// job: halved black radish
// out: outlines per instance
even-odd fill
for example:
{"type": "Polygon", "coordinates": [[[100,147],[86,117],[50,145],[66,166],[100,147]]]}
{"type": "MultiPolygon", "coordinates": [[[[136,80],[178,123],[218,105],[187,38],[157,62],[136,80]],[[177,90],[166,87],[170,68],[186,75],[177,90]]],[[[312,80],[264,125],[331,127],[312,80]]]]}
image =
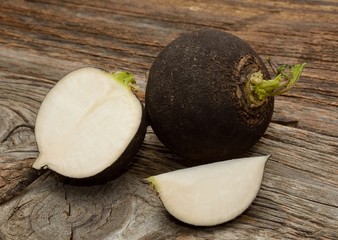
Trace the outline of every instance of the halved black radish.
{"type": "Polygon", "coordinates": [[[126,72],[115,72],[111,73],[91,67],[86,67],[74,71],[66,75],[52,88],[43,101],[39,110],[36,121],[35,132],[39,153],[38,157],[32,167],[38,169],[50,169],[67,178],[73,184],[93,184],[105,182],[121,174],[128,166],[140,147],[144,139],[146,128],[144,109],[142,104],[132,91],[133,85],[135,81],[132,75],[126,72]]]}

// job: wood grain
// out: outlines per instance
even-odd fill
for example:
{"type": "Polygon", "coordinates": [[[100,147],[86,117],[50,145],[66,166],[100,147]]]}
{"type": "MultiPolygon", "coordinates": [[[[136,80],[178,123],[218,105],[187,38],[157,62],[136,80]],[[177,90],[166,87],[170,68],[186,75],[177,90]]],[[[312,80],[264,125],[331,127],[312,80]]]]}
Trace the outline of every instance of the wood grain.
{"type": "Polygon", "coordinates": [[[190,1],[118,0],[94,1],[2,0],[0,4],[0,203],[0,239],[197,239],[338,239],[338,59],[338,4],[336,0],[314,1],[190,1]],[[61,77],[70,71],[85,66],[95,66],[110,70],[126,70],[134,73],[141,88],[145,89],[147,72],[153,60],[163,47],[182,33],[205,28],[213,28],[228,31],[247,41],[263,59],[270,56],[278,63],[308,62],[307,66],[298,85],[290,92],[276,99],[273,120],[263,138],[246,156],[272,153],[267,165],[262,186],[257,198],[246,212],[229,223],[210,228],[196,228],[182,224],[168,215],[156,195],[142,179],[147,176],[182,168],[182,160],[162,145],[149,127],[145,141],[129,171],[117,179],[104,185],[85,187],[78,187],[61,184],[51,172],[39,173],[30,168],[38,153],[34,135],[35,118],[44,96],[61,77]]]}

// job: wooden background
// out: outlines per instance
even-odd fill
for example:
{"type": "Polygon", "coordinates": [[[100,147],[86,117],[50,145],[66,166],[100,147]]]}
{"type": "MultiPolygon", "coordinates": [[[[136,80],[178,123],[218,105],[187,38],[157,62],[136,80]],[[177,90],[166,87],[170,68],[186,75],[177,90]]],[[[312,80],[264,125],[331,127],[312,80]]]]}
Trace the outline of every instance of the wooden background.
{"type": "Polygon", "coordinates": [[[119,0],[95,1],[1,0],[0,5],[0,202],[0,239],[178,239],[338,239],[338,45],[338,0],[312,1],[222,1],[218,0],[192,1],[119,0]],[[34,136],[34,127],[36,115],[43,97],[64,74],[83,66],[94,66],[112,70],[120,69],[134,73],[141,88],[145,89],[147,71],[157,54],[171,41],[182,33],[205,28],[212,28],[230,32],[247,41],[263,59],[270,56],[278,63],[308,63],[301,80],[294,90],[276,99],[273,120],[263,138],[247,155],[272,154],[267,166],[261,189],[256,199],[246,212],[231,222],[210,228],[197,228],[182,224],[168,215],[154,192],[142,179],[148,176],[180,168],[180,158],[164,147],[149,128],[145,141],[131,169],[121,177],[104,185],[89,187],[75,187],[60,183],[52,172],[43,173],[35,182],[38,173],[29,168],[38,154],[34,136]]]}

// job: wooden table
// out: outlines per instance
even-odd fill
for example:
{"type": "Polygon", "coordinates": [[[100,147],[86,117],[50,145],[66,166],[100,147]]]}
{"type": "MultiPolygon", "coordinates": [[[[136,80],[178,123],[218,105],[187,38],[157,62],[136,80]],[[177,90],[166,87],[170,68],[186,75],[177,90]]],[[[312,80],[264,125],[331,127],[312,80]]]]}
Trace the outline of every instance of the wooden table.
{"type": "Polygon", "coordinates": [[[2,203],[0,207],[0,239],[213,239],[338,239],[338,2],[334,0],[318,1],[177,1],[132,0],[126,1],[94,1],[2,0],[0,4],[0,198],[2,203]],[[78,187],[62,184],[52,172],[46,172],[30,185],[39,176],[30,167],[38,154],[34,136],[34,129],[36,114],[45,95],[64,74],[84,66],[93,66],[111,70],[126,70],[134,73],[141,88],[145,89],[147,71],[157,54],[172,40],[183,33],[204,28],[212,28],[230,32],[247,41],[263,59],[270,56],[278,63],[308,63],[299,83],[291,92],[276,98],[273,120],[263,138],[247,155],[272,154],[267,165],[261,189],[256,199],[247,211],[233,221],[215,227],[200,228],[184,225],[168,215],[154,192],[142,179],[148,176],[181,168],[180,159],[161,144],[149,127],[145,141],[130,170],[119,178],[104,185],[87,187],[78,187]]]}

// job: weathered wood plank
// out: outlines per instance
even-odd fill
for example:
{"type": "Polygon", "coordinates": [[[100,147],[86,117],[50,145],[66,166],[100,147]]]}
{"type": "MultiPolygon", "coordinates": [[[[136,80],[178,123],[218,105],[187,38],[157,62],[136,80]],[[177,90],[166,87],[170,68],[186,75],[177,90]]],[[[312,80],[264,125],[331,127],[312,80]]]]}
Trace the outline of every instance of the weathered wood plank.
{"type": "Polygon", "coordinates": [[[0,2],[0,202],[22,191],[20,195],[0,205],[0,238],[7,239],[239,239],[337,239],[338,209],[338,76],[337,71],[338,47],[338,4],[335,0],[317,1],[217,1],[182,1],[176,0],[162,3],[154,0],[142,1],[96,1],[86,2],[79,0],[57,2],[45,0],[5,0],[0,2]],[[247,155],[272,153],[267,165],[262,187],[257,198],[247,211],[234,221],[212,228],[194,228],[179,223],[166,213],[154,192],[142,181],[144,177],[184,167],[181,159],[164,147],[149,128],[146,139],[131,169],[123,176],[105,185],[89,187],[76,187],[62,184],[56,180],[54,175],[48,172],[26,189],[25,187],[38,176],[30,167],[38,153],[34,136],[35,118],[42,99],[48,91],[64,74],[79,67],[91,65],[111,70],[122,69],[134,72],[141,88],[145,89],[147,71],[158,52],[168,43],[183,32],[201,29],[210,27],[229,31],[248,41],[263,58],[270,56],[278,63],[293,63],[306,61],[308,65],[298,85],[290,93],[276,99],[273,120],[264,137],[247,155]]]}
{"type": "Polygon", "coordinates": [[[211,228],[196,228],[187,226],[176,221],[166,213],[156,195],[142,179],[147,176],[180,168],[179,163],[171,164],[171,161],[180,162],[179,158],[171,154],[162,154],[169,151],[160,144],[150,129],[143,147],[138,156],[134,166],[123,176],[105,185],[89,187],[78,187],[65,185],[57,181],[53,174],[46,174],[27,189],[25,193],[0,206],[2,212],[0,220],[0,231],[10,239],[44,239],[54,236],[60,239],[91,239],[95,238],[102,239],[172,239],[191,236],[197,239],[240,239],[254,237],[281,239],[290,238],[300,239],[304,238],[325,239],[334,239],[338,237],[336,226],[338,214],[338,194],[336,187],[338,166],[334,165],[337,159],[332,159],[327,152],[332,148],[338,150],[338,145],[334,138],[301,130],[291,132],[290,127],[272,124],[265,136],[253,150],[251,154],[264,154],[268,152],[274,152],[267,165],[262,187],[256,200],[244,214],[230,223],[211,228]],[[318,140],[325,143],[328,149],[322,149],[315,144],[318,140]],[[296,158],[290,157],[290,143],[296,158]],[[327,179],[327,172],[332,172],[333,179],[327,179]],[[277,133],[281,135],[281,139],[274,137],[277,133]],[[20,229],[19,233],[12,230],[20,229]],[[313,149],[306,149],[311,145],[313,149]],[[273,151],[276,147],[280,151],[273,151]]]}

